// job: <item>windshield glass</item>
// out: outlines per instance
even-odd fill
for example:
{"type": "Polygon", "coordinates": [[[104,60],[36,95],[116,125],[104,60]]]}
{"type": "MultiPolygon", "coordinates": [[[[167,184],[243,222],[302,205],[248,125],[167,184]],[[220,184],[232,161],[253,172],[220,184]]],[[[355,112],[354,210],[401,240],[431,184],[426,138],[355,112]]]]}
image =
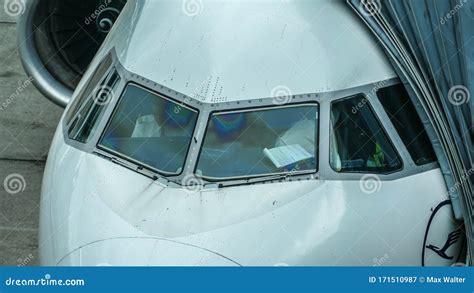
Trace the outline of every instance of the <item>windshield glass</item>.
{"type": "Polygon", "coordinates": [[[155,94],[141,87],[134,85],[128,85],[107,127],[99,144],[102,147],[119,155],[133,160],[169,175],[177,175],[182,171],[198,116],[197,112],[181,105],[171,100],[155,94]]]}
{"type": "Polygon", "coordinates": [[[348,172],[381,173],[395,171],[401,169],[402,163],[388,137],[384,131],[369,103],[363,96],[358,96],[334,102],[331,104],[331,113],[332,131],[330,143],[330,163],[332,168],[338,172],[348,172]]]}
{"type": "Polygon", "coordinates": [[[318,105],[312,104],[238,112],[213,113],[208,124],[196,171],[197,175],[209,179],[216,179],[242,177],[252,177],[264,175],[283,173],[297,173],[301,171],[315,171],[317,167],[316,155],[317,151],[318,105]]]}

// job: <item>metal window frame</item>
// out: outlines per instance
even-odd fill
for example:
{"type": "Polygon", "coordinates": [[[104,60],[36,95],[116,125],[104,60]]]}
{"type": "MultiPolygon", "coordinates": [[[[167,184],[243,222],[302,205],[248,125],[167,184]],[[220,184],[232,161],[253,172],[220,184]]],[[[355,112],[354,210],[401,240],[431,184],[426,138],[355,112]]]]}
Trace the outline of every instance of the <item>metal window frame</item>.
{"type": "Polygon", "coordinates": [[[319,142],[319,103],[315,101],[307,101],[305,102],[277,105],[273,103],[273,106],[265,106],[249,108],[239,109],[234,108],[221,111],[216,110],[209,113],[208,118],[202,139],[202,143],[197,156],[196,163],[194,167],[193,174],[199,179],[214,183],[219,183],[233,181],[238,181],[245,183],[252,179],[263,177],[272,176],[287,175],[292,177],[301,176],[317,176],[319,168],[319,152],[318,148],[319,142]],[[315,149],[316,167],[315,169],[305,170],[297,172],[288,171],[280,172],[268,173],[245,176],[217,177],[204,176],[197,173],[199,160],[203,150],[202,145],[204,143],[208,130],[209,123],[214,115],[233,113],[242,113],[262,111],[268,111],[282,109],[293,108],[296,107],[316,107],[318,118],[316,122],[315,135],[315,149]]]}
{"type": "Polygon", "coordinates": [[[262,177],[272,177],[267,175],[259,175],[250,179],[223,180],[215,182],[208,182],[195,174],[198,160],[208,122],[213,112],[239,111],[273,107],[277,108],[282,105],[276,105],[274,97],[263,97],[255,99],[239,101],[208,102],[199,100],[199,97],[190,97],[158,83],[127,70],[119,61],[113,48],[110,53],[113,60],[112,64],[103,77],[107,76],[113,68],[120,75],[120,81],[110,102],[106,105],[102,115],[98,120],[97,130],[88,142],[84,144],[69,139],[67,133],[68,128],[63,118],[63,129],[64,139],[67,144],[88,153],[91,153],[119,164],[153,179],[156,183],[171,187],[176,187],[200,184],[206,187],[213,188],[222,183],[230,186],[252,184],[262,184],[274,182],[286,182],[318,179],[343,181],[360,180],[368,173],[340,173],[333,170],[330,165],[329,160],[330,104],[334,101],[359,94],[365,95],[371,106],[375,115],[402,161],[403,169],[389,174],[378,174],[380,180],[385,181],[395,180],[428,171],[438,168],[438,163],[417,166],[414,162],[378,99],[376,95],[376,89],[393,85],[400,82],[398,78],[394,78],[373,83],[335,91],[292,95],[284,106],[314,103],[318,105],[318,123],[317,168],[316,172],[301,174],[291,174],[285,177],[255,183],[250,180],[262,177]],[[137,170],[141,164],[120,157],[106,150],[99,148],[98,144],[129,82],[138,85],[150,91],[155,95],[167,97],[182,106],[198,110],[198,117],[193,136],[181,174],[173,176],[164,176],[152,170],[137,170]]]}
{"type": "MultiPolygon", "coordinates": [[[[343,98],[331,101],[330,104],[330,111],[332,111],[333,105],[336,103],[357,98],[361,98],[367,101],[363,107],[368,107],[370,112],[373,116],[376,122],[381,129],[379,132],[381,131],[388,143],[392,148],[400,162],[400,166],[396,169],[389,171],[375,171],[371,172],[367,171],[337,171],[331,163],[331,160],[329,160],[329,164],[332,169],[339,174],[354,173],[386,175],[402,171],[405,167],[405,163],[400,154],[398,149],[395,146],[391,138],[382,124],[381,121],[370,102],[367,95],[364,93],[360,93],[362,94],[357,94],[343,98]]],[[[332,131],[333,127],[330,121],[330,135],[329,139],[331,139],[332,131]]]]}
{"type": "Polygon", "coordinates": [[[106,131],[110,126],[113,118],[117,112],[126,91],[130,86],[138,87],[154,96],[176,104],[193,112],[199,117],[200,113],[199,109],[190,107],[189,106],[171,98],[161,94],[153,91],[142,85],[132,81],[126,82],[126,84],[120,96],[120,98],[115,105],[113,110],[104,128],[101,132],[101,136],[99,138],[96,145],[98,149],[105,152],[109,152],[123,159],[128,160],[140,166],[144,166],[149,170],[159,175],[169,178],[180,176],[184,170],[184,166],[187,160],[189,154],[189,150],[191,146],[193,140],[197,125],[197,118],[192,133],[189,143],[188,143],[183,165],[179,172],[170,172],[158,169],[145,163],[139,161],[129,156],[120,153],[105,146],[101,143],[105,136],[106,131]]]}
{"type": "MultiPolygon", "coordinates": [[[[381,100],[381,98],[379,94],[379,90],[392,87],[398,84],[402,85],[402,83],[398,83],[396,84],[392,84],[385,87],[381,88],[376,91],[376,97],[378,102],[382,105],[382,109],[383,109],[390,124],[400,138],[402,142],[405,147],[410,158],[410,162],[419,167],[425,167],[426,165],[426,169],[432,169],[433,166],[437,166],[438,165],[435,161],[422,164],[417,164],[412,155],[408,150],[408,148],[403,140],[400,135],[397,129],[391,119],[385,108],[380,100],[381,100]]],[[[423,128],[427,134],[425,127],[422,122],[420,117],[420,124],[423,128]]],[[[409,97],[408,98],[409,103],[413,103],[409,97]]],[[[416,114],[418,115],[416,111],[415,105],[413,105],[416,114]]],[[[406,94],[409,96],[409,93],[406,94]]],[[[433,152],[434,154],[434,149],[433,152]]]]}
{"type": "Polygon", "coordinates": [[[92,153],[104,126],[104,119],[110,116],[110,105],[116,103],[120,96],[124,88],[124,79],[121,73],[123,68],[121,67],[114,49],[108,52],[99,63],[98,67],[106,61],[107,57],[111,59],[109,66],[99,78],[97,84],[93,85],[91,83],[97,69],[89,75],[89,79],[73,98],[70,102],[65,111],[64,118],[62,122],[63,137],[66,143],[74,147],[89,153],[92,153]],[[89,140],[85,143],[75,140],[69,137],[69,128],[77,116],[86,105],[89,100],[93,98],[92,96],[99,85],[103,83],[107,83],[112,76],[113,70],[118,74],[119,80],[115,87],[115,94],[112,95],[112,99],[104,106],[101,114],[96,121],[97,125],[95,133],[89,137],[89,140]],[[90,92],[86,93],[86,89],[91,86],[93,86],[90,92]],[[75,104],[76,101],[81,102],[80,104],[75,104]],[[85,94],[89,95],[86,97],[82,96],[85,94]]]}

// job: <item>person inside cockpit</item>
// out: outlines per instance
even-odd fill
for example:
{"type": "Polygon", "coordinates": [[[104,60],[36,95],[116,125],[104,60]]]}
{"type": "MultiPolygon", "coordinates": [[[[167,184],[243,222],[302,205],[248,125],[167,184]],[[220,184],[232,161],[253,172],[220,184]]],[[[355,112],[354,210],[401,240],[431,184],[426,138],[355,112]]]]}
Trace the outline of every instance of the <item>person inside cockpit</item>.
{"type": "Polygon", "coordinates": [[[388,172],[392,171],[400,166],[400,160],[367,100],[360,96],[342,100],[332,103],[331,112],[330,164],[336,172],[388,172]]]}

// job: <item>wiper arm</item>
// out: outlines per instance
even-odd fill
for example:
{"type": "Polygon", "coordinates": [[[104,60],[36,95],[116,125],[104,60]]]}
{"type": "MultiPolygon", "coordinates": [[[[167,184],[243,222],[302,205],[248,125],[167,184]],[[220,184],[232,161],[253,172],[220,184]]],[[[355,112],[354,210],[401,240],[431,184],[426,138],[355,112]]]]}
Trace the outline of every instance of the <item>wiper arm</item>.
{"type": "Polygon", "coordinates": [[[249,183],[256,183],[268,181],[275,180],[288,179],[286,178],[290,177],[290,174],[278,174],[276,175],[272,175],[260,177],[249,179],[246,181],[249,183]]]}
{"type": "Polygon", "coordinates": [[[144,165],[136,163],[131,163],[120,159],[115,157],[110,157],[111,161],[115,163],[125,167],[141,174],[150,178],[156,181],[159,177],[153,172],[145,167],[144,165]]]}
{"type": "Polygon", "coordinates": [[[276,175],[271,175],[254,178],[249,179],[245,180],[242,180],[242,182],[221,183],[217,186],[221,187],[225,187],[236,186],[251,184],[265,182],[269,181],[286,179],[292,175],[290,174],[278,174],[276,175]]]}
{"type": "Polygon", "coordinates": [[[157,174],[152,171],[148,169],[144,165],[136,163],[129,162],[116,157],[102,152],[95,152],[99,155],[110,160],[112,162],[119,165],[136,172],[141,174],[154,180],[156,180],[159,178],[157,174]]]}

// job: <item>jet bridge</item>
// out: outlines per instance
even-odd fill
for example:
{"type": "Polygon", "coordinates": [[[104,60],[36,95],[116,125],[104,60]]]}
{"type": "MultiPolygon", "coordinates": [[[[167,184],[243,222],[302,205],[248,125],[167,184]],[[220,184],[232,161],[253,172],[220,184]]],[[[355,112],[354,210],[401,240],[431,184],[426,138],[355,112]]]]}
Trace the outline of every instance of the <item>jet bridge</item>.
{"type": "Polygon", "coordinates": [[[451,199],[456,218],[464,220],[471,264],[474,247],[473,238],[473,186],[474,180],[473,157],[474,117],[472,113],[474,102],[471,98],[474,87],[474,47],[472,40],[474,33],[474,2],[465,0],[447,1],[408,1],[346,0],[353,10],[358,14],[379,40],[403,81],[423,121],[434,148],[448,188],[447,192],[451,199]]]}

